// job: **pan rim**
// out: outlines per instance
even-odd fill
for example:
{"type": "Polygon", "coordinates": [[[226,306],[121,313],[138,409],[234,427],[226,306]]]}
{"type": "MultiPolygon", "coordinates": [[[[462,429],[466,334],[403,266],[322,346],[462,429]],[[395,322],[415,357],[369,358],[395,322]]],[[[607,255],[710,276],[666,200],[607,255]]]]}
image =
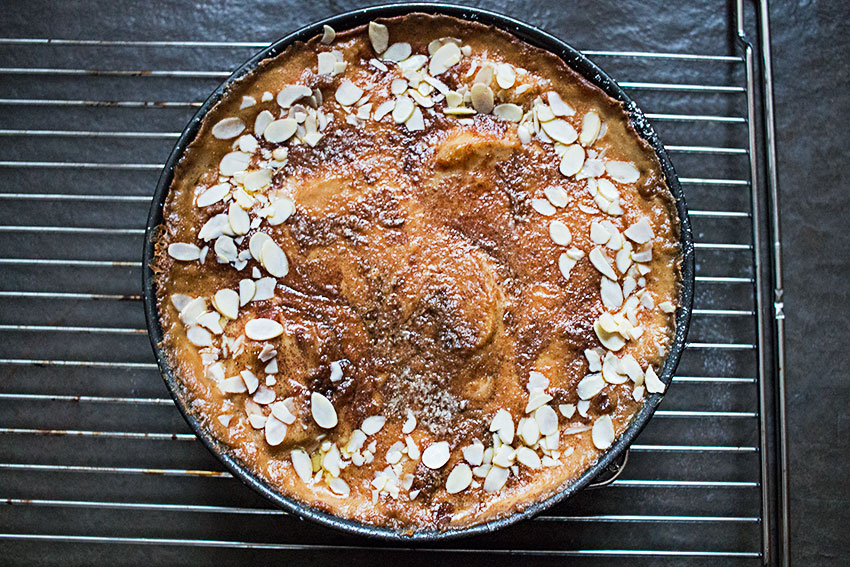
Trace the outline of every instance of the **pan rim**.
{"type": "Polygon", "coordinates": [[[252,71],[264,60],[280,53],[291,44],[321,34],[324,24],[339,29],[348,29],[368,22],[373,19],[419,13],[448,15],[497,27],[534,46],[552,53],[611,97],[623,102],[637,133],[651,145],[659,160],[679,216],[679,240],[681,248],[681,282],[675,334],[659,377],[668,388],[685,346],[692,311],[694,280],[694,251],[692,231],[682,188],[670,159],[653,128],[632,99],[609,75],[578,50],[543,30],[505,15],[477,8],[449,4],[413,3],[409,4],[385,4],[346,12],[307,25],[290,33],[261,50],[233,72],[204,102],[182,132],[168,158],[157,183],[147,221],[142,262],[142,291],[147,329],[157,363],[170,394],[187,423],[209,451],[214,454],[230,473],[280,508],[323,525],[352,534],[398,542],[434,542],[492,532],[530,518],[570,497],[584,488],[629,446],[646,425],[665,394],[649,394],[625,431],[597,461],[564,489],[513,514],[464,528],[445,530],[419,530],[408,533],[391,528],[342,518],[280,493],[229,453],[229,448],[214,437],[187,408],[181,393],[182,385],[173,372],[169,358],[160,347],[164,335],[157,308],[154,274],[152,268],[158,229],[163,223],[162,210],[173,179],[174,169],[198,131],[205,115],[218,101],[231,84],[252,71]]]}

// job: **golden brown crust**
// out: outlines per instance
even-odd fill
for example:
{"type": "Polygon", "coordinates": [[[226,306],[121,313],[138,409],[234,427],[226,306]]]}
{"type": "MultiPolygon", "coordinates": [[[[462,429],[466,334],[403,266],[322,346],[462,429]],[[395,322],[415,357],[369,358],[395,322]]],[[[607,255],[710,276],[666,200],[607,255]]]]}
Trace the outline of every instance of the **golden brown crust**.
{"type": "MultiPolygon", "coordinates": [[[[375,57],[365,26],[338,33],[332,46],[315,39],[291,46],[234,85],[210,112],[177,167],[164,210],[165,225],[156,249],[157,298],[165,337],[163,347],[185,389],[190,410],[251,469],[287,495],[344,517],[400,529],[461,527],[504,516],[562,490],[602,454],[588,429],[601,416],[612,417],[616,436],[623,432],[642,403],[633,395],[638,383],[607,384],[591,399],[585,416],[560,414],[558,449],[531,448],[557,465],[532,468],[520,465],[499,492],[473,486],[453,495],[445,490],[448,474],[465,459],[461,449],[476,441],[492,445],[491,421],[500,409],[509,411],[515,424],[526,416],[530,374],[540,372],[548,379],[548,407],[579,403],[577,384],[591,372],[584,350],[601,347],[594,326],[607,309],[600,297],[601,272],[589,261],[591,222],[606,221],[620,233],[646,218],[653,229],[652,250],[646,273],[628,272],[646,281],[632,292],[652,295],[653,308],[635,308],[634,323],[644,330],[615,354],[630,354],[642,369],[660,366],[673,335],[674,317],[656,306],[677,301],[679,276],[678,219],[655,153],[635,132],[621,103],[605,95],[558,58],[497,29],[444,16],[412,15],[385,20],[391,41],[409,41],[413,54],[428,54],[431,40],[454,36],[472,52],[437,78],[454,90],[473,83],[470,67],[483,59],[516,67],[516,84],[506,89],[490,81],[497,103],[511,102],[527,110],[553,89],[576,110],[564,119],[581,132],[581,117],[596,111],[607,130],[592,146],[600,160],[632,163],[640,173],[637,182],[609,184],[619,190],[621,213],[606,214],[588,189],[589,181],[560,173],[555,146],[538,136],[524,144],[517,135],[517,124],[482,113],[470,120],[444,114],[445,100],[423,109],[424,130],[372,118],[379,103],[390,98],[391,81],[399,76],[394,62],[385,73],[368,62],[375,57]],[[211,129],[224,118],[240,117],[250,130],[261,109],[283,117],[289,110],[261,98],[294,83],[320,90],[329,122],[317,144],[272,143],[258,136],[260,146],[247,169],[273,167],[273,183],[256,194],[282,194],[294,202],[295,210],[285,223],[271,225],[260,216],[261,202],[247,209],[258,220],[236,247],[242,252],[256,232],[267,232],[288,258],[289,272],[275,280],[274,297],[240,306],[236,320],[223,319],[227,351],[213,332],[214,348],[201,349],[187,340],[187,329],[171,299],[174,294],[209,298],[222,289],[239,290],[240,280],[270,276],[253,258],[241,270],[217,261],[211,239],[205,262],[174,260],[167,251],[172,243],[204,244],[197,232],[212,216],[228,212],[229,202],[196,207],[197,194],[220,182],[219,163],[235,141],[215,139],[211,129]],[[265,344],[273,344],[278,368],[271,388],[277,401],[290,398],[293,417],[284,441],[273,448],[247,420],[246,411],[269,415],[269,404],[245,404],[246,393],[224,393],[208,367],[220,363],[226,378],[248,368],[264,382],[260,354],[265,344]],[[298,448],[317,455],[334,442],[342,450],[366,417],[383,415],[387,423],[364,444],[375,443],[372,463],[350,464],[340,473],[351,492],[346,498],[334,494],[325,481],[306,485],[293,470],[290,452],[298,448]],[[410,437],[419,450],[443,441],[450,447],[450,461],[434,471],[412,450],[401,458],[401,494],[373,493],[375,476],[388,467],[387,452],[399,440],[410,411],[418,422],[410,437]],[[350,121],[334,95],[344,79],[364,87],[374,102],[370,118],[350,121]],[[339,425],[323,430],[310,415],[313,392],[324,395],[336,409],[339,425]],[[284,331],[270,341],[245,339],[245,324],[256,317],[279,321],[284,331]],[[339,50],[348,66],[335,76],[316,74],[316,52],[339,50]],[[539,212],[546,188],[567,194],[570,203],[548,216],[539,212]],[[550,235],[550,221],[560,220],[572,234],[569,246],[557,244],[550,235]],[[566,278],[558,261],[569,248],[583,251],[566,278]],[[268,165],[275,147],[289,147],[285,165],[268,165]],[[255,97],[257,104],[241,109],[243,96],[255,97]],[[342,370],[343,378],[334,382],[332,362],[342,370]]],[[[630,275],[618,273],[619,290],[630,275]]]]}

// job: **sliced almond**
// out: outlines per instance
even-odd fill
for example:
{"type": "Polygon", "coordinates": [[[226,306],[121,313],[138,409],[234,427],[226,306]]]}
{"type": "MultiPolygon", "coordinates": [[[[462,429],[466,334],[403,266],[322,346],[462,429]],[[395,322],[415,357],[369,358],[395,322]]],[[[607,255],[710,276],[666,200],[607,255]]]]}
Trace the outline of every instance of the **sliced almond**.
{"type": "Polygon", "coordinates": [[[409,132],[418,131],[424,130],[425,126],[424,119],[421,109],[416,107],[410,117],[405,121],[405,125],[409,132]]]}
{"type": "Polygon", "coordinates": [[[379,416],[371,416],[365,419],[361,424],[360,429],[367,435],[372,435],[380,431],[383,427],[386,422],[386,418],[378,415],[379,416]]]}
{"type": "Polygon", "coordinates": [[[558,418],[556,412],[548,405],[542,405],[534,411],[534,418],[537,423],[541,435],[545,436],[554,433],[558,428],[558,418]]]}
{"type": "Polygon", "coordinates": [[[415,416],[411,410],[407,410],[407,417],[405,421],[402,426],[402,431],[404,434],[408,434],[412,432],[416,427],[417,421],[415,416]]]}
{"type": "Polygon", "coordinates": [[[375,110],[373,117],[374,120],[379,121],[383,119],[386,115],[391,113],[394,108],[396,103],[395,99],[389,99],[378,106],[375,110]]]}
{"type": "Polygon", "coordinates": [[[247,388],[243,379],[239,376],[233,376],[225,379],[220,382],[219,385],[220,390],[225,393],[243,393],[247,392],[247,388]]]}
{"type": "Polygon", "coordinates": [[[173,243],[168,246],[168,254],[177,261],[193,261],[199,259],[201,251],[199,247],[190,243],[176,242],[178,243],[173,243]]]}
{"type": "Polygon", "coordinates": [[[563,176],[570,177],[576,175],[583,167],[585,159],[585,152],[583,148],[576,144],[571,144],[566,149],[562,155],[559,170],[563,176]]]}
{"type": "Polygon", "coordinates": [[[236,203],[232,202],[229,207],[228,214],[229,223],[232,231],[235,235],[242,235],[248,232],[250,228],[250,219],[248,213],[236,203]]]}
{"type": "Polygon", "coordinates": [[[393,120],[397,123],[403,123],[409,119],[413,113],[415,108],[415,103],[408,97],[402,96],[397,98],[392,113],[393,120]]]}
{"type": "Polygon", "coordinates": [[[295,422],[296,418],[287,401],[291,401],[291,397],[286,400],[272,403],[270,407],[271,407],[272,414],[275,418],[288,425],[290,425],[295,422]]]}
{"type": "Polygon", "coordinates": [[[535,419],[524,418],[519,428],[519,434],[525,444],[531,446],[539,441],[540,435],[539,427],[535,419]]]}
{"type": "Polygon", "coordinates": [[[610,311],[615,311],[621,307],[623,300],[623,295],[621,287],[616,281],[612,280],[607,277],[603,277],[600,286],[600,292],[603,304],[606,309],[610,311]]]}
{"type": "Polygon", "coordinates": [[[283,326],[275,320],[266,318],[257,318],[247,322],[245,326],[245,334],[250,339],[258,341],[265,341],[280,336],[283,332],[283,326]]]}
{"type": "Polygon", "coordinates": [[[445,72],[461,61],[462,55],[459,47],[454,43],[446,43],[433,54],[429,63],[429,74],[435,77],[445,72]]]}
{"type": "Polygon", "coordinates": [[[212,302],[217,311],[226,317],[232,320],[236,319],[238,316],[239,300],[239,294],[231,289],[224,289],[217,291],[213,298],[212,302]]]}
{"type": "Polygon", "coordinates": [[[595,221],[591,223],[590,230],[590,240],[596,244],[605,245],[611,238],[611,233],[599,222],[595,221]]]}
{"type": "Polygon", "coordinates": [[[541,468],[542,464],[539,456],[535,451],[527,447],[518,447],[516,457],[518,462],[532,469],[536,469],[541,468]]]}
{"type": "Polygon", "coordinates": [[[341,361],[335,361],[330,363],[330,381],[333,383],[340,381],[343,377],[343,372],[342,368],[341,361]]]}
{"type": "Polygon", "coordinates": [[[532,208],[537,212],[545,216],[550,216],[556,214],[556,209],[551,205],[547,199],[541,199],[532,199],[531,204],[532,208]]]}
{"type": "Polygon", "coordinates": [[[289,108],[298,100],[312,96],[312,89],[303,85],[288,85],[279,92],[276,98],[278,105],[284,108],[289,108]]]}
{"type": "Polygon", "coordinates": [[[190,326],[186,332],[186,336],[190,343],[198,347],[206,347],[212,345],[212,335],[208,330],[198,326],[190,326]]]}
{"type": "Polygon", "coordinates": [[[245,124],[241,119],[234,117],[225,118],[214,125],[211,131],[214,137],[220,139],[230,139],[235,137],[241,133],[245,128],[245,124]]]}
{"type": "Polygon", "coordinates": [[[558,263],[559,270],[565,279],[569,279],[572,268],[576,265],[577,261],[574,259],[569,257],[568,253],[563,253],[559,256],[558,263]]]}
{"type": "Polygon", "coordinates": [[[217,238],[214,245],[214,250],[219,261],[222,263],[236,262],[238,258],[238,252],[234,240],[228,236],[224,235],[217,238]]]}
{"type": "Polygon", "coordinates": [[[569,197],[567,193],[563,188],[555,186],[550,186],[544,189],[544,194],[548,201],[555,207],[562,208],[566,206],[569,202],[569,197]]]}
{"type": "Polygon", "coordinates": [[[219,164],[219,170],[222,176],[231,176],[235,174],[246,170],[250,163],[251,155],[240,151],[235,151],[224,155],[219,164]]]}
{"type": "Polygon", "coordinates": [[[290,459],[296,473],[302,481],[307,484],[312,483],[312,465],[310,457],[303,449],[295,449],[290,452],[290,459]]]}
{"type": "Polygon", "coordinates": [[[261,262],[263,266],[271,275],[280,278],[287,276],[289,269],[288,260],[283,250],[270,238],[263,243],[261,251],[261,262]]]}
{"type": "Polygon", "coordinates": [[[603,253],[601,248],[597,246],[590,251],[589,258],[591,264],[602,274],[612,280],[616,281],[618,278],[607,256],[603,253]]]}
{"type": "Polygon", "coordinates": [[[587,147],[592,145],[596,140],[599,134],[601,126],[601,121],[599,116],[595,111],[591,111],[584,115],[582,123],[582,127],[579,141],[581,145],[587,147]]]}
{"type": "Polygon", "coordinates": [[[606,331],[598,320],[594,324],[594,330],[597,336],[604,347],[614,352],[617,352],[625,346],[625,341],[618,333],[606,331]]]}
{"type": "Polygon", "coordinates": [[[342,478],[336,477],[330,480],[328,486],[333,493],[339,496],[346,497],[350,496],[350,487],[342,478]]]}
{"type": "Polygon", "coordinates": [[[286,222],[295,211],[295,203],[290,199],[286,197],[280,197],[270,202],[274,210],[273,214],[266,218],[270,226],[276,226],[286,222]]]}
{"type": "Polygon", "coordinates": [[[350,106],[357,102],[363,95],[363,90],[349,80],[343,80],[335,93],[335,98],[342,106],[350,106]]]}
{"type": "Polygon", "coordinates": [[[645,243],[651,240],[654,236],[652,228],[647,218],[643,217],[624,231],[625,236],[631,240],[639,244],[645,243]]]}
{"type": "Polygon", "coordinates": [[[463,448],[462,453],[465,460],[472,466],[480,466],[483,462],[484,446],[481,442],[476,440],[470,445],[463,448]]]}
{"type": "Polygon", "coordinates": [[[271,446],[276,446],[281,444],[285,439],[287,432],[287,425],[272,416],[269,416],[265,425],[265,441],[271,446]]]}
{"type": "Polygon", "coordinates": [[[485,491],[492,492],[499,491],[506,483],[510,473],[510,470],[496,466],[492,466],[487,473],[484,482],[483,487],[485,491]]]}
{"type": "Polygon", "coordinates": [[[515,426],[512,415],[507,410],[499,409],[494,416],[489,427],[489,431],[496,432],[503,443],[509,444],[513,442],[515,430],[515,426]]]}
{"type": "Polygon", "coordinates": [[[559,404],[559,411],[565,418],[570,419],[574,414],[576,410],[575,404],[559,404]]]}
{"type": "Polygon", "coordinates": [[[332,27],[328,25],[323,25],[323,34],[320,40],[321,43],[326,45],[331,44],[334,40],[336,36],[336,32],[332,27]]]}
{"type": "Polygon", "coordinates": [[[294,135],[298,128],[298,124],[294,118],[285,118],[283,119],[275,120],[268,124],[268,125],[263,133],[264,138],[270,142],[275,143],[281,143],[287,141],[294,135]]]}
{"type": "Polygon", "coordinates": [[[514,86],[516,78],[516,72],[513,66],[507,63],[503,63],[497,66],[496,75],[496,81],[499,87],[503,89],[509,89],[514,86]]]}
{"type": "Polygon", "coordinates": [[[661,381],[652,367],[648,366],[645,373],[645,386],[648,392],[653,393],[663,393],[666,388],[665,384],[661,381]]]}
{"type": "Polygon", "coordinates": [[[248,108],[255,105],[257,101],[254,97],[245,95],[242,99],[241,106],[240,104],[240,109],[248,108]]]}
{"type": "Polygon", "coordinates": [[[261,232],[257,232],[250,237],[249,244],[249,250],[254,259],[259,262],[262,262],[262,248],[266,241],[272,241],[268,234],[261,232]]]}
{"type": "Polygon", "coordinates": [[[594,445],[600,450],[604,450],[610,447],[614,440],[614,428],[612,420],[610,416],[605,415],[597,418],[594,423],[592,429],[592,440],[594,445]]]}
{"type": "Polygon", "coordinates": [[[317,74],[322,75],[332,75],[337,61],[333,54],[329,52],[322,52],[317,54],[317,74]]]}
{"type": "Polygon", "coordinates": [[[566,224],[559,220],[553,220],[549,226],[549,230],[550,238],[557,244],[563,246],[568,246],[571,242],[572,239],[570,231],[566,224]]]}
{"type": "Polygon", "coordinates": [[[563,144],[571,144],[576,140],[578,136],[573,126],[564,120],[559,118],[545,122],[541,122],[541,127],[548,136],[554,140],[563,144]]]}
{"type": "Polygon", "coordinates": [[[607,384],[600,373],[593,373],[585,376],[577,385],[577,391],[578,395],[581,400],[587,400],[591,399],[601,392],[607,384]]]}
{"type": "Polygon", "coordinates": [[[450,494],[456,494],[468,488],[472,482],[472,477],[473,477],[471,468],[466,463],[460,463],[453,468],[446,481],[446,491],[450,494]]]}
{"type": "Polygon", "coordinates": [[[640,173],[633,163],[622,161],[605,161],[605,168],[610,178],[621,183],[635,183],[640,178],[640,173]]]}
{"type": "Polygon", "coordinates": [[[411,45],[408,43],[401,42],[390,45],[383,53],[380,59],[387,61],[399,62],[406,59],[411,55],[412,51],[411,45]]]}
{"type": "Polygon", "coordinates": [[[448,442],[443,441],[430,444],[422,453],[422,464],[431,469],[437,470],[443,467],[448,461],[450,457],[450,451],[448,442]]]}
{"type": "Polygon", "coordinates": [[[256,392],[259,386],[259,381],[257,377],[254,373],[249,370],[244,370],[240,372],[240,376],[244,383],[246,387],[249,394],[256,392]]]}
{"type": "Polygon", "coordinates": [[[338,422],[337,413],[332,403],[323,395],[314,391],[311,395],[311,413],[314,420],[321,428],[330,429],[336,426],[338,422]]]}
{"type": "Polygon", "coordinates": [[[267,110],[262,110],[257,116],[254,123],[254,134],[259,137],[263,135],[264,132],[267,127],[274,119],[272,113],[267,110]]]}
{"type": "Polygon", "coordinates": [[[509,122],[518,122],[522,119],[523,113],[521,107],[515,104],[509,103],[499,104],[493,108],[493,115],[501,120],[509,122]]]}
{"type": "Polygon", "coordinates": [[[373,48],[376,53],[380,55],[387,49],[389,42],[389,33],[388,29],[385,25],[374,22],[369,22],[368,33],[373,48]]]}
{"type": "Polygon", "coordinates": [[[221,183],[212,186],[198,196],[196,200],[196,205],[199,207],[206,207],[216,203],[223,199],[231,190],[231,186],[227,183],[221,183]]]}
{"type": "Polygon", "coordinates": [[[553,91],[546,92],[546,94],[550,109],[555,116],[571,116],[576,112],[573,108],[563,100],[557,92],[553,91]]]}
{"type": "Polygon", "coordinates": [[[488,114],[494,110],[494,97],[493,92],[489,86],[478,83],[472,86],[470,94],[471,94],[471,103],[474,109],[479,113],[484,114],[488,114]]]}

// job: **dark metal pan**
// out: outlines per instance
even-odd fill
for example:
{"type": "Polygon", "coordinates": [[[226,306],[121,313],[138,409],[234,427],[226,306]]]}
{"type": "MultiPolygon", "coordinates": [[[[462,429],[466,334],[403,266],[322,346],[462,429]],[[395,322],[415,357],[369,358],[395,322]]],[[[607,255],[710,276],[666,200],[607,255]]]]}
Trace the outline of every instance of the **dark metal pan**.
{"type": "Polygon", "coordinates": [[[669,386],[684,348],[692,310],[694,279],[694,251],[691,227],[681,186],[667,153],[647,119],[621,87],[607,74],[576,49],[550,34],[509,17],[475,8],[438,4],[423,3],[386,5],[355,10],[304,27],[286,36],[261,51],[240,67],[210,95],[183,131],[168,159],[156,187],[147,223],[143,257],[142,281],[146,320],[152,347],[164,380],[177,406],[197,436],[234,476],[286,511],[349,533],[402,542],[441,540],[490,532],[532,517],[583,489],[618,458],[646,425],[662,399],[663,395],[651,394],[622,436],[604,453],[598,461],[563,491],[516,514],[463,529],[418,531],[408,535],[395,530],[340,518],[283,495],[233,457],[226,446],[215,439],[188,410],[181,386],[160,347],[163,337],[156,301],[152,265],[157,228],[163,223],[163,206],[173,178],[174,169],[190,142],[195,138],[204,116],[220,99],[230,84],[255,69],[262,60],[277,55],[293,42],[306,40],[321,33],[325,23],[340,31],[355,27],[376,18],[397,16],[413,12],[444,14],[499,27],[530,44],[554,53],[610,96],[623,102],[639,135],[648,141],[656,152],[668,185],[674,196],[680,221],[680,240],[682,251],[682,283],[676,320],[676,334],[660,375],[661,380],[669,386]]]}

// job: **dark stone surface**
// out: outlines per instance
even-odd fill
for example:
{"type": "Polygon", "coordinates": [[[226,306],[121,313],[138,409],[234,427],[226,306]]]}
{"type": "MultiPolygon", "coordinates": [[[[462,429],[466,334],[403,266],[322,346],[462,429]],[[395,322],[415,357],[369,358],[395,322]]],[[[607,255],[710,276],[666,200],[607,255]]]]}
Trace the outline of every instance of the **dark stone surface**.
{"type": "Polygon", "coordinates": [[[829,1],[805,2],[775,3],[771,10],[773,39],[778,158],[785,271],[787,330],[787,365],[792,527],[792,560],[799,565],[847,565],[850,560],[850,473],[848,466],[850,423],[847,406],[850,395],[850,356],[844,333],[848,331],[848,301],[850,290],[846,279],[850,273],[850,233],[847,226],[848,184],[842,161],[848,157],[850,106],[850,37],[846,25],[850,12],[849,3],[829,1]]]}

